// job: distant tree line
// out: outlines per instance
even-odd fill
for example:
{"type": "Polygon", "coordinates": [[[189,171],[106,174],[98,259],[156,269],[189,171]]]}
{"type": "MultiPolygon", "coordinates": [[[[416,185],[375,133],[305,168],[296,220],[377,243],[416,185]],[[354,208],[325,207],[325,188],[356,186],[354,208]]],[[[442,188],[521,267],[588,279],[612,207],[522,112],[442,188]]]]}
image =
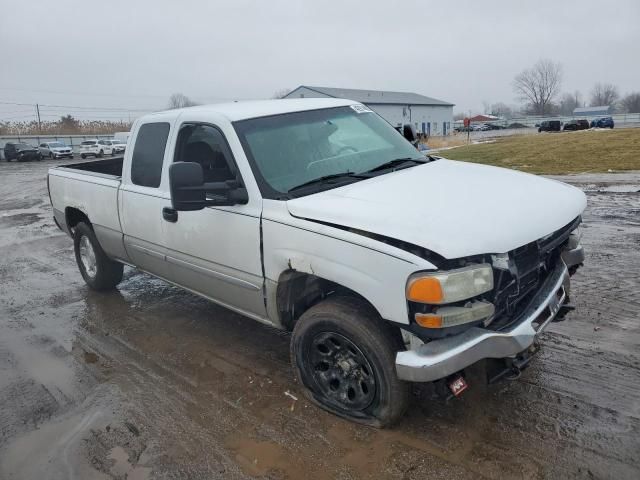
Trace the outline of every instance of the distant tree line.
{"type": "MultiPolygon", "coordinates": [[[[622,95],[616,85],[604,82],[597,82],[585,98],[580,91],[568,92],[562,92],[562,78],[563,69],[561,64],[548,59],[541,59],[532,66],[517,74],[513,79],[512,86],[520,105],[508,105],[502,102],[492,103],[484,102],[484,113],[506,118],[522,115],[572,115],[575,108],[589,106],[611,106],[613,113],[640,113],[640,91],[632,92],[622,95]]],[[[456,114],[455,117],[464,117],[464,114],[456,114]]]]}
{"type": "Polygon", "coordinates": [[[21,121],[0,122],[0,135],[49,135],[102,134],[106,135],[121,131],[129,131],[132,123],[123,121],[87,120],[79,120],[70,115],[66,115],[55,121],[43,121],[39,123],[37,120],[21,121]]]}

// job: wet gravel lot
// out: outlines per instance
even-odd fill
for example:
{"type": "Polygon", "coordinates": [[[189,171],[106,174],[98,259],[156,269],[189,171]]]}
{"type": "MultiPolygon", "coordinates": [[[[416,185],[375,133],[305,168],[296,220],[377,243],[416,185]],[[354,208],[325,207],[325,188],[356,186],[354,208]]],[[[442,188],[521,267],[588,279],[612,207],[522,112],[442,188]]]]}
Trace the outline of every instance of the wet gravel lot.
{"type": "Polygon", "coordinates": [[[307,403],[292,380],[287,336],[129,268],[117,293],[99,294],[87,289],[76,268],[71,241],[54,226],[46,190],[47,163],[1,164],[0,173],[0,479],[41,479],[262,478],[289,479],[558,478],[640,479],[640,173],[585,175],[564,178],[586,190],[590,204],[584,217],[583,242],[587,250],[586,266],[574,277],[572,299],[578,308],[562,323],[552,324],[542,338],[542,352],[518,380],[485,388],[474,382],[460,399],[444,401],[428,385],[416,388],[410,412],[395,429],[377,430],[345,422],[307,403]]]}

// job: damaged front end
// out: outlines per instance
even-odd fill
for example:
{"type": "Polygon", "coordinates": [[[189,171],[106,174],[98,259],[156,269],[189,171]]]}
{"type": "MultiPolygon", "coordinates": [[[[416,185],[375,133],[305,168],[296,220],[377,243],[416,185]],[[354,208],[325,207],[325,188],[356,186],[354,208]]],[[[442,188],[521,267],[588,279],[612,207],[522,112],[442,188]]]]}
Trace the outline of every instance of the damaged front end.
{"type": "Polygon", "coordinates": [[[584,261],[584,255],[577,228],[581,220],[580,216],[566,226],[547,236],[504,254],[483,256],[473,261],[486,262],[475,267],[490,264],[493,275],[491,289],[451,304],[442,305],[408,301],[412,323],[406,328],[412,335],[410,349],[397,353],[396,368],[399,378],[410,381],[427,382],[449,377],[483,359],[499,359],[497,373],[490,374],[490,380],[516,376],[528,364],[531,357],[537,350],[536,338],[551,321],[560,321],[573,308],[569,302],[570,277],[584,261]],[[421,320],[426,317],[433,318],[453,310],[460,315],[467,309],[469,322],[452,325],[425,325],[421,320]],[[470,315],[472,311],[479,316],[470,315]]]}

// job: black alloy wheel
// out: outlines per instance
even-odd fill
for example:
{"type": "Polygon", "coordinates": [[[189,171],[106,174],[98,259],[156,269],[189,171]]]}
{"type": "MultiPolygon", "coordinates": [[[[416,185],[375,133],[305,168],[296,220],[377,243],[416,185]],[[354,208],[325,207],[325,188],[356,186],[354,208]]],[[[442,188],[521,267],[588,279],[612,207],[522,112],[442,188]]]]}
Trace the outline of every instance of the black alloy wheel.
{"type": "Polygon", "coordinates": [[[375,397],[376,387],[376,382],[371,365],[360,349],[351,341],[341,334],[331,331],[319,333],[307,343],[307,353],[304,357],[305,364],[304,368],[307,372],[311,372],[311,379],[315,385],[315,390],[337,408],[348,410],[362,410],[370,406],[375,397]]]}

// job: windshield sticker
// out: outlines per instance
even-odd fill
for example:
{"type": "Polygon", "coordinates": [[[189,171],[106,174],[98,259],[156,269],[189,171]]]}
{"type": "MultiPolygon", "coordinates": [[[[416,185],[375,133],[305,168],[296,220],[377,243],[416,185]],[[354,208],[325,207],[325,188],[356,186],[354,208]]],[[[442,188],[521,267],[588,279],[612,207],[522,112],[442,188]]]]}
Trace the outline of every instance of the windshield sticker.
{"type": "Polygon", "coordinates": [[[349,106],[357,113],[372,113],[372,110],[361,104],[355,104],[349,106]]]}

